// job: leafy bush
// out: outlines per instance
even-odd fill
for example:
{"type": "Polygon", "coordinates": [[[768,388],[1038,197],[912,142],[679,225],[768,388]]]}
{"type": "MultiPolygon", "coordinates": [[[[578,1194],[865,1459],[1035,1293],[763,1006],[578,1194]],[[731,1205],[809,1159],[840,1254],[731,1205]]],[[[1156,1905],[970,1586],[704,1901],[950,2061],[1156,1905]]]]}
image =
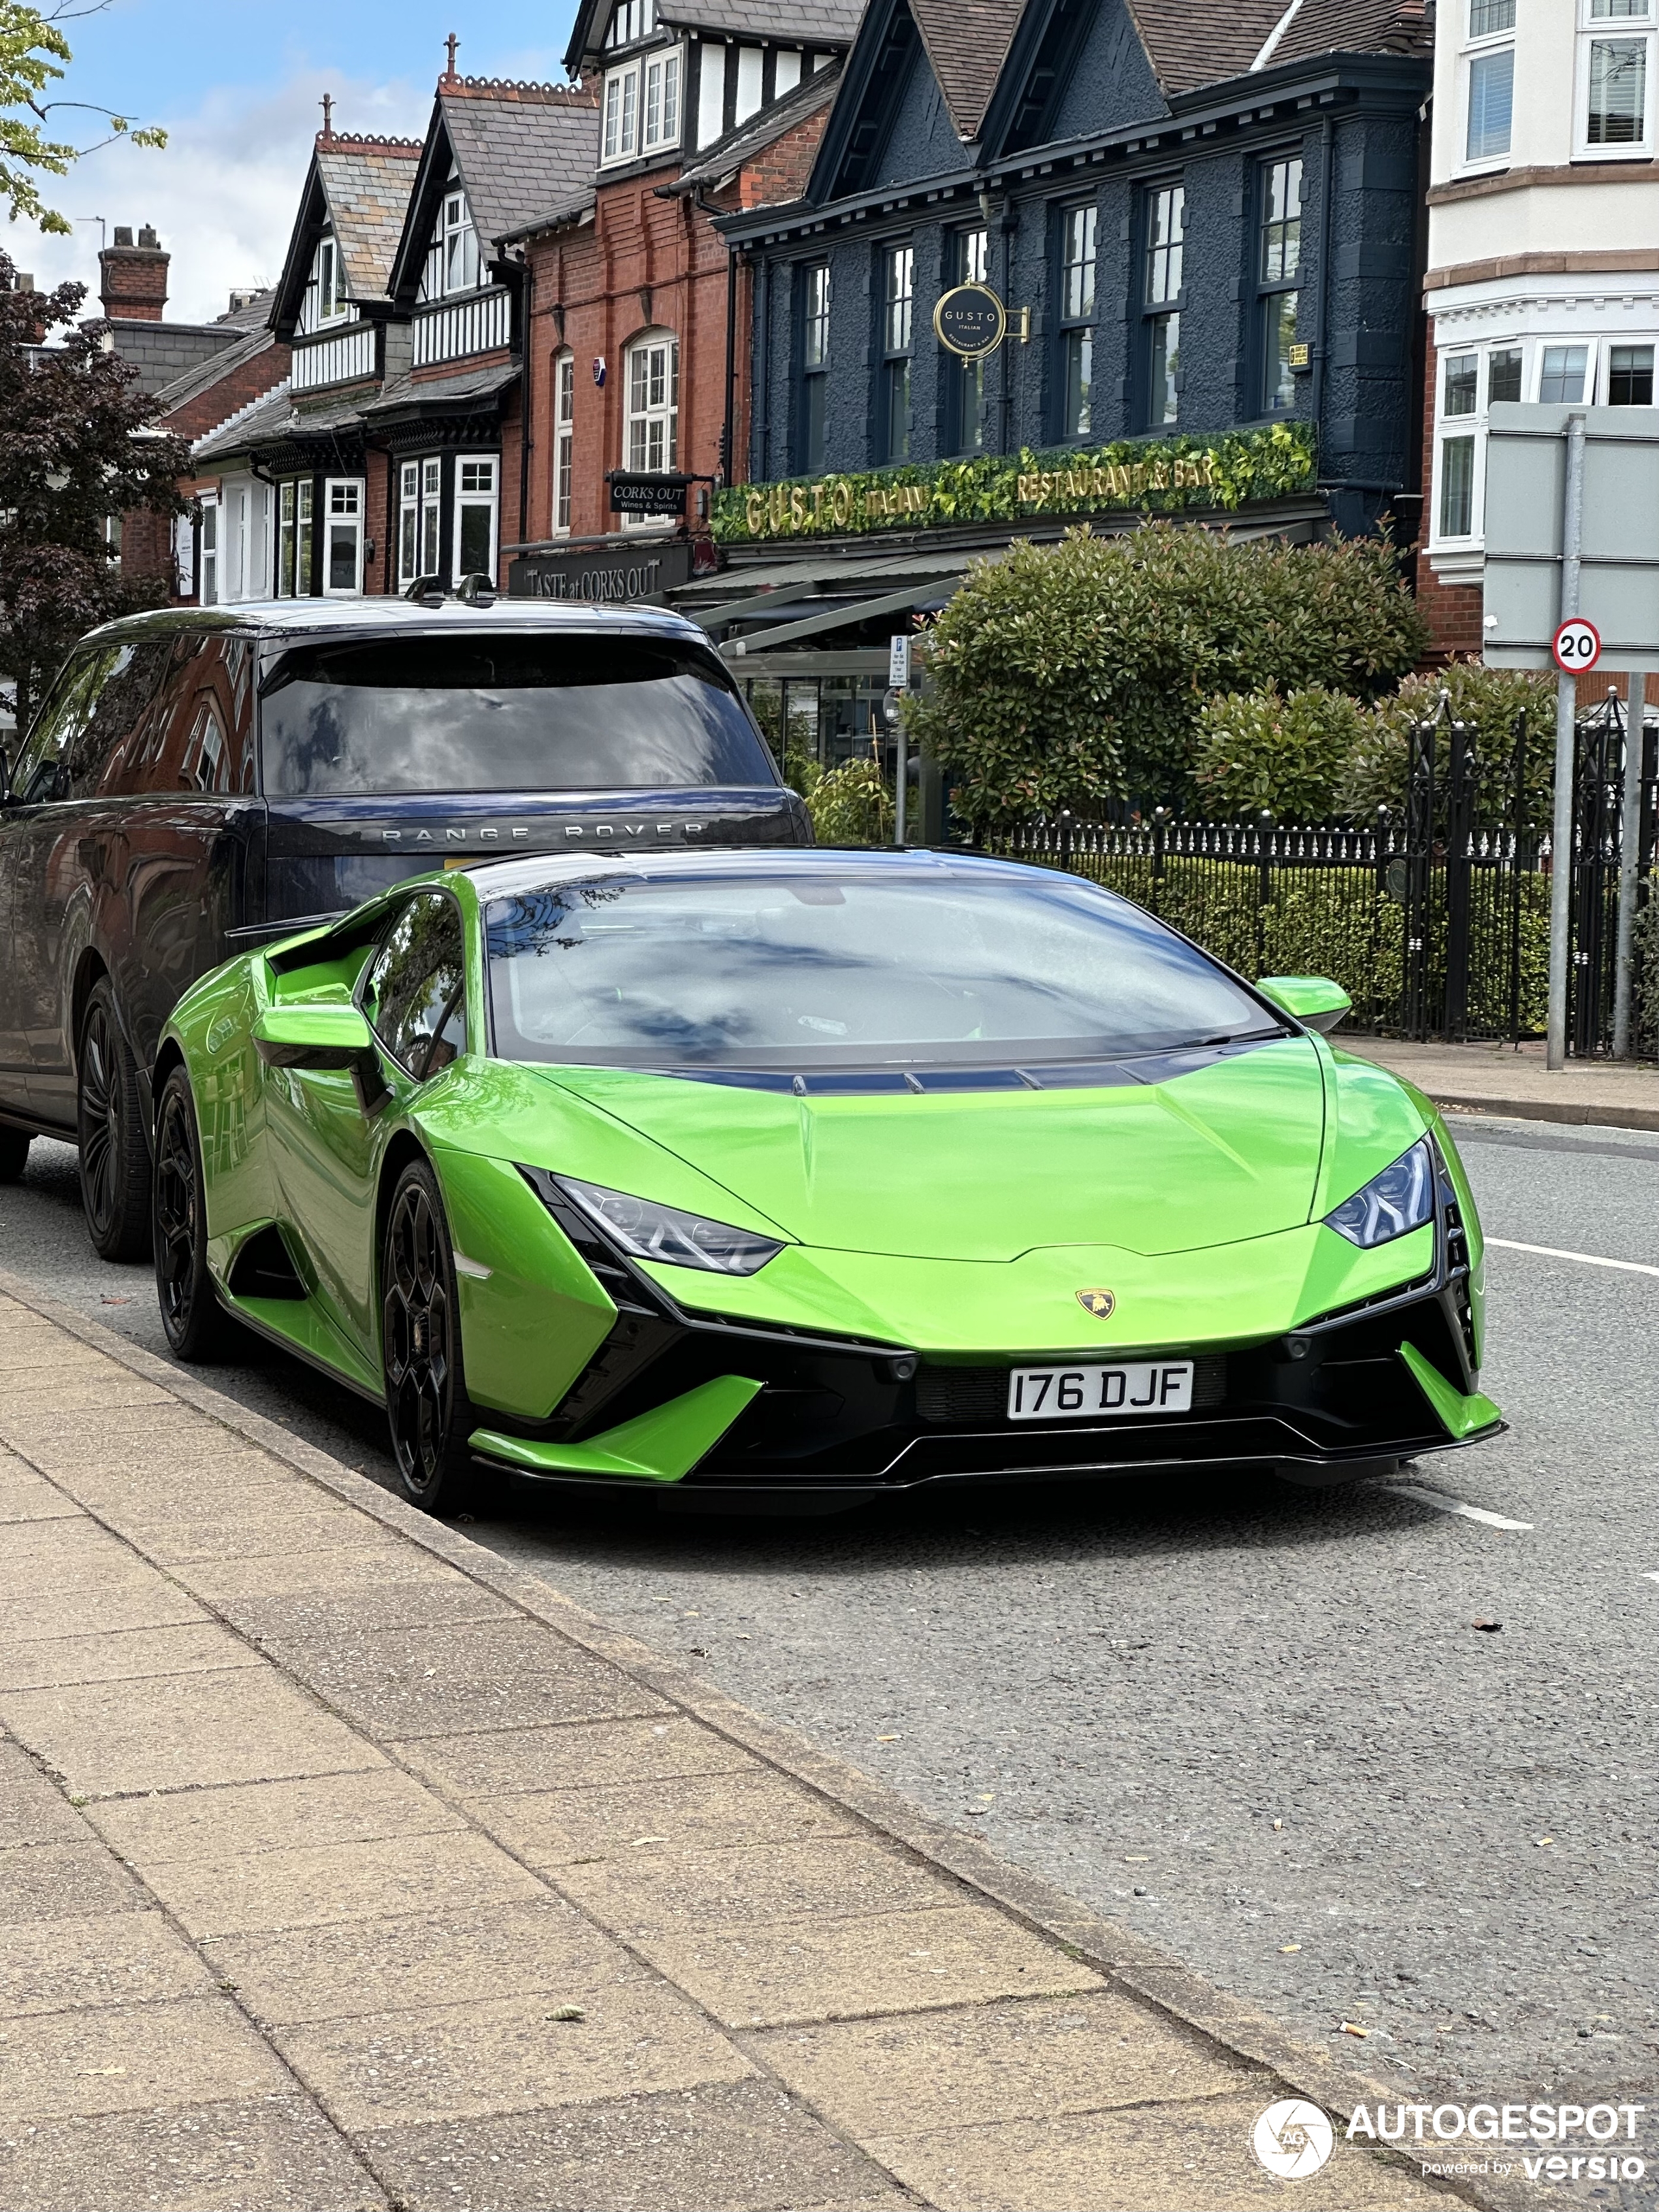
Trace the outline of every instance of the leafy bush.
{"type": "Polygon", "coordinates": [[[1632,943],[1633,969],[1632,1003],[1632,1043],[1636,1054],[1643,1059],[1659,1059],[1659,899],[1651,898],[1635,917],[1632,943]]]}
{"type": "Polygon", "coordinates": [[[1364,708],[1349,696],[1319,686],[1283,696],[1277,690],[1226,694],[1210,702],[1200,712],[1192,781],[1198,814],[1209,820],[1243,819],[1267,812],[1280,821],[1320,823],[1333,813],[1339,788],[1370,725],[1364,708]]]}
{"type": "Polygon", "coordinates": [[[895,827],[894,794],[874,757],[854,757],[836,769],[817,774],[811,789],[804,792],[818,843],[832,846],[858,846],[891,843],[895,827]]]}
{"type": "MultiPolygon", "coordinates": [[[[1525,784],[1528,820],[1534,827],[1548,824],[1552,805],[1556,679],[1548,673],[1485,666],[1474,662],[1455,662],[1439,672],[1407,676],[1392,695],[1376,702],[1362,744],[1354,753],[1339,793],[1340,810],[1358,818],[1370,816],[1385,805],[1398,817],[1406,810],[1412,728],[1437,713],[1443,689],[1448,695],[1450,716],[1472,725],[1476,758],[1474,802],[1476,818],[1488,824],[1510,821],[1516,719],[1524,712],[1528,718],[1525,784]]],[[[1451,734],[1442,731],[1436,738],[1443,772],[1451,734]]]]}
{"type": "Polygon", "coordinates": [[[910,732],[952,777],[954,810],[975,826],[990,827],[1069,809],[1088,814],[1128,798],[1178,806],[1187,801],[1201,713],[1217,694],[1329,686],[1369,702],[1417,661],[1427,635],[1387,543],[1371,538],[1308,549],[1266,541],[1236,545],[1213,532],[1155,522],[1125,536],[1104,538],[1079,528],[1053,549],[1018,543],[1001,562],[977,562],[929,633],[929,690],[906,702],[910,732]]]}

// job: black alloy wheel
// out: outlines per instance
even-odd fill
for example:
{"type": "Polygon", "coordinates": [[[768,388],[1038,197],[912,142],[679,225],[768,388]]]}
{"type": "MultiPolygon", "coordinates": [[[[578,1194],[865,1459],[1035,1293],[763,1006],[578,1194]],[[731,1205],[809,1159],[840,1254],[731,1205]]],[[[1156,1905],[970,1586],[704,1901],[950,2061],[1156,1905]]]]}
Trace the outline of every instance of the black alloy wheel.
{"type": "Polygon", "coordinates": [[[472,1459],[467,1438],[479,1420],[465,1393],[461,1357],[456,1277],[441,1192],[432,1169],[422,1160],[407,1164],[398,1179],[388,1210],[381,1255],[382,1350],[386,1403],[393,1454],[404,1493],[413,1504],[434,1514],[452,1514],[484,1502],[498,1485],[472,1459]]]}
{"type": "Polygon", "coordinates": [[[212,1358],[222,1350],[229,1329],[207,1265],[208,1226],[200,1147],[189,1077],[183,1066],[174,1066],[163,1086],[157,1116],[157,1141],[154,1186],[153,1241],[158,1296],[163,1325],[171,1349],[180,1360],[195,1363],[212,1358]]]}
{"type": "Polygon", "coordinates": [[[77,1055],[77,1127],[82,1197],[91,1240],[100,1256],[112,1261],[137,1261],[149,1256],[150,1249],[150,1165],[136,1061],[120,1033],[108,980],[101,978],[91,993],[81,1028],[77,1055]]]}
{"type": "Polygon", "coordinates": [[[23,1176],[32,1140],[31,1133],[6,1127],[0,1127],[0,1184],[15,1182],[23,1176]]]}

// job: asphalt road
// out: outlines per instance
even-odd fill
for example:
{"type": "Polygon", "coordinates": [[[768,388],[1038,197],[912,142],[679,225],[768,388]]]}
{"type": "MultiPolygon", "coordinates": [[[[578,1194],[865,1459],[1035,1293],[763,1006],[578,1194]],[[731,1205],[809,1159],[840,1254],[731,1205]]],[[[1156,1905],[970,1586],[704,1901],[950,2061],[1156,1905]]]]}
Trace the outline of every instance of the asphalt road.
{"type": "MultiPolygon", "coordinates": [[[[1305,2039],[1337,2045],[1405,2092],[1490,2099],[1651,2099],[1659,2054],[1659,1784],[1655,1767],[1659,1621],[1659,1276],[1494,1249],[1487,1386],[1514,1425],[1499,1443],[1420,1463],[1422,1486],[1528,1527],[1501,1528],[1374,1488],[1321,1495],[1259,1481],[937,1498],[826,1522],[707,1522],[524,1502],[521,1517],[470,1532],[756,1707],[787,1721],[1108,1913],[1126,1919],[1305,2039]]],[[[1659,1137],[1459,1120],[1489,1236],[1659,1267],[1659,1137]]],[[[0,1190],[0,1264],[155,1350],[163,1346],[149,1272],[98,1263],[81,1227],[71,1153],[38,1143],[24,1183],[0,1190]]],[[[377,1415],[281,1355],[253,1346],[249,1365],[216,1370],[215,1383],[372,1475],[388,1479],[377,1415]]],[[[1628,2205],[1656,2202],[1650,2182],[1591,2193],[1628,2205]]],[[[1641,2146],[1659,2166],[1659,2111],[1641,2146]]]]}

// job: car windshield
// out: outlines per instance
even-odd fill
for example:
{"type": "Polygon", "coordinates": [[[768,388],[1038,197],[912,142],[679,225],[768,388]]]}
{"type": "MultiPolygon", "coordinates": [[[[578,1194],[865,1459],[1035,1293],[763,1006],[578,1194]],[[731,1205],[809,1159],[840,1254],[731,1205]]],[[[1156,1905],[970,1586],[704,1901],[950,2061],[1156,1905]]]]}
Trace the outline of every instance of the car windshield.
{"type": "Polygon", "coordinates": [[[574,633],[544,635],[501,635],[393,638],[314,645],[286,654],[264,689],[261,708],[262,788],[270,796],[386,794],[406,793],[583,791],[776,785],[770,757],[744,706],[713,654],[672,639],[574,633]]]}
{"type": "Polygon", "coordinates": [[[488,903],[486,931],[496,1054],[505,1059],[574,1064],[791,1071],[909,1065],[1012,1066],[1118,1056],[1277,1033],[1279,1024],[1224,971],[1139,908],[1073,878],[996,868],[825,867],[821,864],[588,881],[526,890],[488,903]]]}

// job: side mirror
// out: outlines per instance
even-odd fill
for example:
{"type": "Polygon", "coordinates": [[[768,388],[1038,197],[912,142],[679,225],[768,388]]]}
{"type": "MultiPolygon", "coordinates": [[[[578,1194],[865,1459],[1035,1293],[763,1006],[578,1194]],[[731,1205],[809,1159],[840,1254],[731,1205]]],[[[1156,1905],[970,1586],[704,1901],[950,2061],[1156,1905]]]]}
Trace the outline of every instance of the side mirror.
{"type": "Polygon", "coordinates": [[[357,1007],[349,1004],[308,1002],[270,1006],[257,1017],[251,1031],[257,1052],[266,1066],[304,1070],[347,1072],[356,1068],[365,1054],[373,1055],[373,1041],[368,1024],[357,1007]]]}
{"type": "Polygon", "coordinates": [[[1275,976],[1259,979],[1256,988],[1263,995],[1303,1024],[1326,1034],[1334,1030],[1352,1007],[1352,998],[1338,982],[1320,976],[1275,976]]]}

